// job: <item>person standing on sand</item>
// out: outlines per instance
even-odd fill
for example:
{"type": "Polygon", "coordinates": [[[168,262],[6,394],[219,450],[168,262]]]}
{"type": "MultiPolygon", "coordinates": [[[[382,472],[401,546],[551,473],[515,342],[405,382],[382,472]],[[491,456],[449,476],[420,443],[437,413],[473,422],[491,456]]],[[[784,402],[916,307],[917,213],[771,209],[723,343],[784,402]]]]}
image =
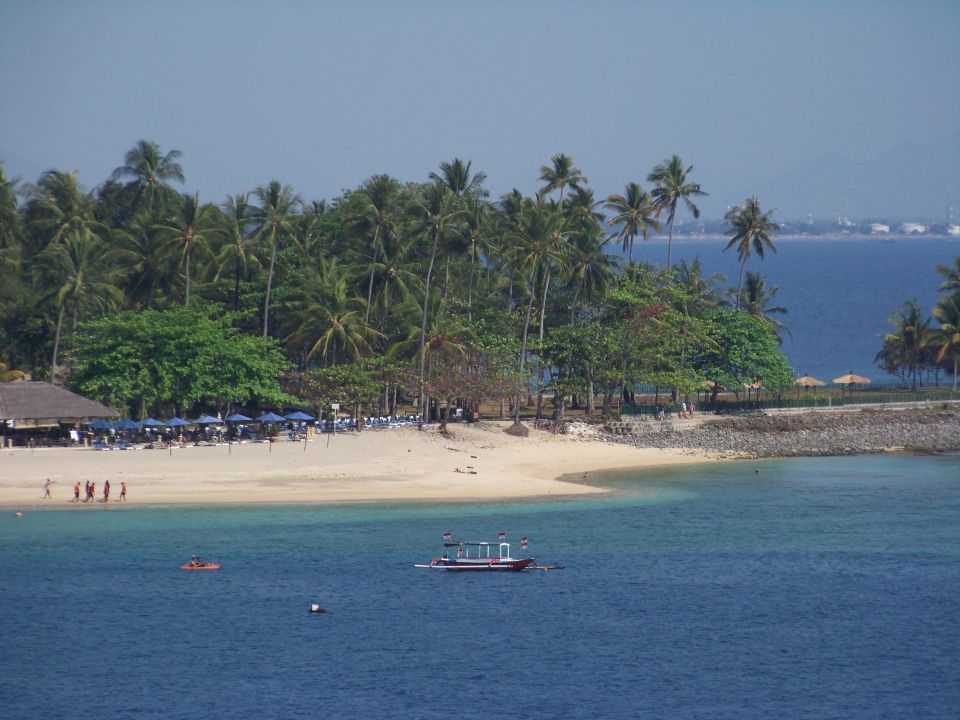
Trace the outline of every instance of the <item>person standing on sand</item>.
{"type": "Polygon", "coordinates": [[[43,492],[41,499],[52,499],[50,491],[50,487],[54,482],[47,478],[42,488],[43,492]]]}
{"type": "Polygon", "coordinates": [[[72,502],[79,503],[80,487],[79,481],[76,481],[74,488],[74,497],[72,502]]]}
{"type": "Polygon", "coordinates": [[[126,494],[127,490],[126,486],[125,481],[121,481],[121,491],[119,496],[119,500],[126,502],[126,494]]]}
{"type": "Polygon", "coordinates": [[[109,502],[110,486],[109,480],[106,480],[103,487],[103,502],[105,503],[109,502]]]}
{"type": "Polygon", "coordinates": [[[89,493],[89,499],[95,502],[95,482],[90,482],[88,493],[89,493]]]}

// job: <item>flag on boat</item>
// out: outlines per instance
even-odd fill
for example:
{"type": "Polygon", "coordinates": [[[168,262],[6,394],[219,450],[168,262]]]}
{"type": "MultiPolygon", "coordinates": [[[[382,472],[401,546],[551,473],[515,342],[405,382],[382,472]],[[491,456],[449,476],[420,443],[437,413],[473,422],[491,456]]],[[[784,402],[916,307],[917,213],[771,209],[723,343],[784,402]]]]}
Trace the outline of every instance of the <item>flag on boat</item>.
{"type": "Polygon", "coordinates": [[[528,540],[527,536],[523,536],[520,540],[520,545],[521,549],[526,549],[528,546],[528,540]]]}
{"type": "Polygon", "coordinates": [[[505,531],[501,531],[497,534],[500,541],[506,540],[505,539],[507,534],[505,531]]]}
{"type": "Polygon", "coordinates": [[[445,541],[449,541],[452,537],[452,533],[451,531],[447,531],[443,533],[443,538],[445,541]]]}

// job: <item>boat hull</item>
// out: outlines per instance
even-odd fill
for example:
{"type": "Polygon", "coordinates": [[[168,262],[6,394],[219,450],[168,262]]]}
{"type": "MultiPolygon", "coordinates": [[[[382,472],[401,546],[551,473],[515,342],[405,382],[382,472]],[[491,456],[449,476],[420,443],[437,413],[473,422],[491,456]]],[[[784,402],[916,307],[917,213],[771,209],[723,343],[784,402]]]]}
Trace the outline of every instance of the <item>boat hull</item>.
{"type": "Polygon", "coordinates": [[[536,561],[532,558],[524,559],[494,559],[489,561],[483,560],[479,561],[470,559],[450,559],[438,558],[433,560],[428,564],[414,566],[419,568],[457,572],[517,572],[525,570],[534,565],[536,561]]]}
{"type": "Polygon", "coordinates": [[[180,566],[180,570],[200,571],[205,570],[219,570],[222,566],[218,564],[210,563],[211,564],[199,565],[195,565],[187,564],[180,566]]]}

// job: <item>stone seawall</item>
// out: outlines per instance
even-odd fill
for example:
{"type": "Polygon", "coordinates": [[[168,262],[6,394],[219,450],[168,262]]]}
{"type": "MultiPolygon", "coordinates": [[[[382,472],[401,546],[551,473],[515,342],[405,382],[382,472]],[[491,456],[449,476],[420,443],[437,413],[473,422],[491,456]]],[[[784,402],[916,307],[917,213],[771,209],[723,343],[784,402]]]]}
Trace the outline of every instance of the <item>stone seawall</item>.
{"type": "Polygon", "coordinates": [[[642,447],[698,449],[721,453],[736,453],[754,457],[829,456],[880,452],[891,449],[905,449],[926,452],[945,452],[960,451],[960,412],[941,410],[882,410],[870,409],[853,412],[812,412],[790,415],[769,415],[730,417],[706,420],[699,423],[645,421],[628,424],[616,423],[609,429],[608,440],[642,447]]]}

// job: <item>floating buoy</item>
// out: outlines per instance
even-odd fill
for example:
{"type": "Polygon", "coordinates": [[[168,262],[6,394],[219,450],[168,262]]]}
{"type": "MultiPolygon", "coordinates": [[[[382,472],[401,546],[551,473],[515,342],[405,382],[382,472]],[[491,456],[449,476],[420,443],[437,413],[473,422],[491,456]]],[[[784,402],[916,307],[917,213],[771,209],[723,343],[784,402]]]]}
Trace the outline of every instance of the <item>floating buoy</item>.
{"type": "Polygon", "coordinates": [[[327,613],[326,609],[322,606],[314,603],[315,604],[310,604],[308,610],[310,614],[327,613]]]}

